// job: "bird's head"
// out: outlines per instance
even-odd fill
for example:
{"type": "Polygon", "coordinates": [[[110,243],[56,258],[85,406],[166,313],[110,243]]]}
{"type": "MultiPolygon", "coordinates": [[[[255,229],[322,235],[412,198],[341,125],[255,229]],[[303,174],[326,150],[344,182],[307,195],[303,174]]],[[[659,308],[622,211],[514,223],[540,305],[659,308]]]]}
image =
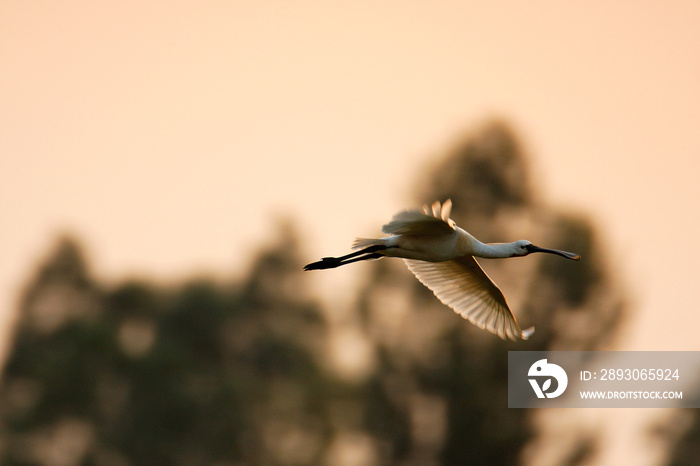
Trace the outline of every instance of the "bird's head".
{"type": "Polygon", "coordinates": [[[577,254],[560,250],[540,247],[533,245],[529,240],[521,240],[511,243],[513,247],[513,257],[525,256],[529,254],[538,252],[558,255],[571,260],[579,260],[580,256],[577,254]]]}

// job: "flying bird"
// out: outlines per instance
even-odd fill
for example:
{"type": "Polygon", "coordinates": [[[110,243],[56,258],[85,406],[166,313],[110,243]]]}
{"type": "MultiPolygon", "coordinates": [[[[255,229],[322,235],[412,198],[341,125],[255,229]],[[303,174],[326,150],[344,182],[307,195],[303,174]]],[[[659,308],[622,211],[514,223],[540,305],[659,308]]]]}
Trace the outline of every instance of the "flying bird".
{"type": "Polygon", "coordinates": [[[452,202],[448,200],[441,204],[437,201],[421,210],[406,210],[395,215],[389,223],[383,226],[382,231],[389,236],[377,239],[357,238],[351,247],[357,251],[338,257],[325,257],[304,267],[307,271],[333,268],[359,261],[389,257],[403,258],[409,269],[419,281],[432,291],[439,300],[475,325],[505,339],[528,339],[534,332],[534,327],[522,330],[510,309],[502,292],[481,268],[475,257],[494,259],[526,256],[536,252],[554,254],[568,259],[579,260],[579,254],[559,250],[539,247],[526,240],[521,240],[510,243],[483,243],[461,228],[450,217],[452,202]]]}

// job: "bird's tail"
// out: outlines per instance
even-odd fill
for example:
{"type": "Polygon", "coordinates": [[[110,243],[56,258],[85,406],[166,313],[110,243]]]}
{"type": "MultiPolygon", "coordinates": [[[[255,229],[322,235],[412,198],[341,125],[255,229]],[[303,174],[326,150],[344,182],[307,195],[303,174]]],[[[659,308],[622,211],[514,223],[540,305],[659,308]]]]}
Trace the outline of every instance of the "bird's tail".
{"type": "Polygon", "coordinates": [[[384,239],[360,238],[356,238],[352,245],[352,249],[360,249],[376,245],[384,245],[385,243],[384,239]]]}

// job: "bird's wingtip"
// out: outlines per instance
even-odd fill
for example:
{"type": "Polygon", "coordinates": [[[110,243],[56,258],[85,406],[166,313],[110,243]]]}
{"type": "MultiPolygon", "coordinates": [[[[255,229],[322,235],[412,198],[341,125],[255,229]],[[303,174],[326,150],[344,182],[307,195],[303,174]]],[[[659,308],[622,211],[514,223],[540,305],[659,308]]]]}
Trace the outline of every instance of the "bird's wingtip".
{"type": "Polygon", "coordinates": [[[527,340],[533,335],[535,331],[535,326],[531,327],[521,331],[521,337],[523,340],[527,340]]]}

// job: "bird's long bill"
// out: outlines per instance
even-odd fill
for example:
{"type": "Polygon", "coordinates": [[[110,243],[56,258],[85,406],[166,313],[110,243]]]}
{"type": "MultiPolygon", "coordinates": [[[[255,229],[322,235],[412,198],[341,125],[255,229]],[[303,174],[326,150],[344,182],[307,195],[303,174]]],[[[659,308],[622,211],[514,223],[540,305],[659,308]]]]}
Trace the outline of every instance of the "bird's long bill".
{"type": "Polygon", "coordinates": [[[553,254],[561,256],[568,259],[577,260],[581,257],[577,254],[565,251],[555,249],[545,248],[540,247],[532,245],[527,246],[528,251],[532,253],[536,252],[553,254]]]}

